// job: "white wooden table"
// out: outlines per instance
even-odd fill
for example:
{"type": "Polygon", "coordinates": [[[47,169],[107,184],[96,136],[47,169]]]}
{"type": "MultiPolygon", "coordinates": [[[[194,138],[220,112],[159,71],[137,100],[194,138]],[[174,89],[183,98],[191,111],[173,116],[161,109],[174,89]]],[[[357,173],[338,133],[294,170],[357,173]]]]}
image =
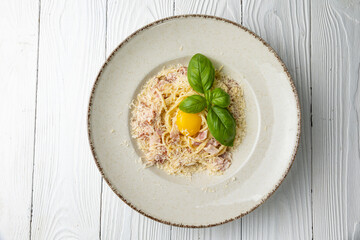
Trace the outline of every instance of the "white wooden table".
{"type": "Polygon", "coordinates": [[[0,145],[0,239],[214,239],[360,239],[360,0],[201,0],[0,0],[0,145]],[[122,40],[137,29],[155,20],[173,15],[196,13],[220,16],[242,24],[264,38],[279,54],[284,61],[295,81],[302,105],[302,137],[298,154],[290,173],[276,193],[263,205],[250,214],[236,221],[213,228],[201,229],[187,229],[168,226],[151,220],[135,212],[118,199],[102,179],[94,163],[88,145],[86,125],[86,113],[90,89],[98,71],[105,59],[122,40]]]}

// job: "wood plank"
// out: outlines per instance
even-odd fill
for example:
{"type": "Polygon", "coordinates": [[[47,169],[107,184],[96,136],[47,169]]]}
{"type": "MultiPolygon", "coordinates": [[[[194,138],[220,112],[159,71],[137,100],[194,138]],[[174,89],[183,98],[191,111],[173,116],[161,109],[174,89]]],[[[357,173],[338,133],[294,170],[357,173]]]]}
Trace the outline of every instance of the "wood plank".
{"type": "MultiPolygon", "coordinates": [[[[208,0],[194,1],[196,0],[187,1],[175,0],[175,15],[188,14],[200,14],[213,15],[231,20],[241,24],[241,1],[235,0],[228,1],[226,0],[217,1],[213,0],[208,0]]],[[[175,228],[172,229],[172,239],[241,239],[241,219],[227,224],[211,228],[201,229],[197,229],[175,228]]]]}
{"type": "MultiPolygon", "coordinates": [[[[143,216],[130,208],[116,196],[103,180],[101,227],[101,235],[102,239],[168,239],[170,235],[171,227],[154,221],[143,216]]],[[[173,2],[166,0],[159,1],[155,0],[144,2],[140,0],[128,1],[108,0],[107,10],[107,30],[106,53],[108,55],[129,35],[141,27],[153,21],[173,15],[173,2]]]]}
{"type": "Polygon", "coordinates": [[[313,145],[313,201],[314,239],[360,239],[360,190],[359,186],[360,180],[360,124],[359,120],[360,106],[360,6],[359,1],[342,1],[333,0],[329,1],[313,1],[311,10],[312,22],[311,27],[312,33],[311,43],[313,91],[313,145]]]}
{"type": "Polygon", "coordinates": [[[199,229],[185,228],[173,227],[171,233],[171,240],[185,240],[183,239],[190,240],[195,240],[204,239],[204,238],[200,236],[200,232],[205,232],[201,229],[199,229]]]}
{"type": "Polygon", "coordinates": [[[37,1],[29,1],[15,0],[13,1],[0,1],[0,76],[1,82],[0,107],[2,114],[0,120],[0,167],[1,171],[0,178],[0,239],[28,239],[30,230],[31,201],[32,181],[34,134],[36,95],[37,61],[38,37],[38,15],[39,7],[37,1]]]}
{"type": "Polygon", "coordinates": [[[92,158],[87,139],[87,127],[86,122],[88,101],[91,88],[99,69],[104,60],[106,7],[105,1],[93,0],[64,1],[42,0],[41,4],[38,96],[34,178],[33,201],[33,213],[31,235],[32,239],[68,239],[72,238],[83,239],[99,239],[99,234],[101,177],[92,158]]]}
{"type": "Polygon", "coordinates": [[[244,239],[312,239],[311,198],[311,99],[310,62],[310,1],[294,1],[272,0],[268,1],[254,0],[243,0],[243,22],[245,26],[252,30],[267,41],[277,52],[283,60],[295,82],[298,92],[301,104],[302,112],[302,136],[300,145],[296,159],[288,176],[278,190],[267,202],[252,213],[242,219],[242,235],[244,239]]]}
{"type": "Polygon", "coordinates": [[[225,18],[233,21],[241,24],[241,1],[237,0],[190,0],[186,1],[182,0],[175,0],[175,15],[190,14],[199,14],[212,15],[225,18]]]}

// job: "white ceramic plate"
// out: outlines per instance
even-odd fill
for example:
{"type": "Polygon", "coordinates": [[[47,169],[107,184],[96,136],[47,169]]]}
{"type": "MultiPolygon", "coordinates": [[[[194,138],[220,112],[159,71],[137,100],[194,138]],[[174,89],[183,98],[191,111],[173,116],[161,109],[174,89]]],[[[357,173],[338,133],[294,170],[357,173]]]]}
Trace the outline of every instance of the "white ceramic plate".
{"type": "Polygon", "coordinates": [[[264,41],[248,30],[238,24],[219,18],[196,15],[187,15],[164,19],[146,26],[130,36],[116,48],[102,68],[94,85],[90,100],[88,118],[88,127],[90,144],[97,165],[104,178],[113,190],[120,198],[134,209],[151,218],[161,222],[178,226],[193,227],[207,227],[227,222],[247,214],[265,201],[278,187],[287,174],[296,154],[300,133],[300,113],[298,97],[292,80],[284,65],[277,55],[264,41]],[[205,174],[194,175],[192,179],[180,176],[170,176],[155,167],[145,169],[139,161],[140,153],[135,142],[130,135],[129,121],[130,115],[129,104],[136,96],[144,82],[160,70],[163,66],[178,63],[187,64],[191,56],[200,52],[212,60],[216,68],[223,64],[223,71],[239,82],[243,86],[247,107],[247,135],[235,154],[231,167],[221,176],[209,176],[205,174]]]}

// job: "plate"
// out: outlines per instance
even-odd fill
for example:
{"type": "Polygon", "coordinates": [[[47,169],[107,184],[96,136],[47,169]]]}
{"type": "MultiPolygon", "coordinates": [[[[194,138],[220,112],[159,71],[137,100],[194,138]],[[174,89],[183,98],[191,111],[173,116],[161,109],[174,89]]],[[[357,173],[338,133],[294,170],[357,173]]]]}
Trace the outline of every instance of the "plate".
{"type": "Polygon", "coordinates": [[[247,214],[264,202],[276,190],[287,174],[295,157],[299,141],[300,131],[300,111],[299,102],[295,87],[285,66],[273,49],[260,38],[246,28],[227,20],[215,17],[200,15],[184,15],[163,19],[145,26],[131,35],[117,47],[104,64],[99,73],[91,93],[88,114],[88,130],[90,145],[96,164],[105,180],[116,194],[131,207],[144,215],[160,222],[182,227],[208,227],[231,221],[247,214]],[[188,177],[168,175],[155,167],[144,168],[140,160],[141,153],[138,149],[135,140],[131,138],[129,122],[130,118],[130,104],[146,81],[163,67],[176,63],[186,64],[195,53],[202,53],[211,59],[216,69],[223,65],[223,71],[243,86],[247,108],[246,112],[247,130],[246,136],[234,155],[231,167],[222,176],[212,176],[202,173],[188,177]]]}

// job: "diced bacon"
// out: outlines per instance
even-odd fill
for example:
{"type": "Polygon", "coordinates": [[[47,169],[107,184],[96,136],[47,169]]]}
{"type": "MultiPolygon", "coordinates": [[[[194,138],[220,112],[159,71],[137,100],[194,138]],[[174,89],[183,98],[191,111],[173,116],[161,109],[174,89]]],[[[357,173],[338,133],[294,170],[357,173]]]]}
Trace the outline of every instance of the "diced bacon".
{"type": "Polygon", "coordinates": [[[160,144],[160,138],[158,134],[156,133],[155,133],[151,135],[149,141],[150,146],[154,146],[155,145],[160,144]]]}
{"type": "Polygon", "coordinates": [[[155,148],[157,150],[153,151],[150,151],[145,154],[146,156],[147,161],[151,163],[159,163],[161,164],[165,162],[168,158],[167,154],[167,150],[165,146],[159,146],[155,148]]]}
{"type": "Polygon", "coordinates": [[[153,133],[154,131],[153,127],[149,124],[151,123],[146,122],[142,122],[140,125],[142,129],[142,132],[145,133],[149,135],[153,133]]]}
{"type": "Polygon", "coordinates": [[[140,102],[140,108],[148,108],[148,107],[147,103],[143,102],[140,102]]]}
{"type": "Polygon", "coordinates": [[[205,150],[205,151],[210,154],[213,155],[217,154],[219,152],[219,148],[218,150],[215,146],[211,145],[209,145],[203,149],[205,150]]]}
{"type": "Polygon", "coordinates": [[[149,136],[149,134],[143,132],[141,133],[137,136],[137,138],[142,139],[147,139],[149,136]]]}
{"type": "Polygon", "coordinates": [[[205,140],[207,138],[208,134],[208,130],[204,130],[206,131],[201,132],[200,131],[195,139],[197,142],[201,142],[205,140]]]}
{"type": "MultiPolygon", "coordinates": [[[[220,171],[224,171],[230,167],[231,163],[231,161],[227,159],[223,159],[220,161],[221,162],[217,164],[218,168],[220,171]]],[[[220,159],[222,158],[217,158],[220,159]]]]}
{"type": "Polygon", "coordinates": [[[178,69],[177,72],[179,72],[184,75],[187,75],[187,67],[182,67],[178,69]]]}
{"type": "Polygon", "coordinates": [[[152,107],[148,107],[146,104],[146,103],[141,102],[140,105],[139,109],[139,113],[141,113],[138,117],[140,122],[147,122],[152,123],[154,120],[156,116],[156,111],[157,110],[153,109],[153,105],[152,107]]]}
{"type": "Polygon", "coordinates": [[[146,122],[142,122],[138,125],[142,128],[141,129],[136,137],[136,138],[143,139],[148,139],[150,136],[154,131],[153,127],[149,124],[151,123],[146,122]]]}
{"type": "Polygon", "coordinates": [[[211,138],[208,142],[206,146],[206,147],[210,145],[212,145],[216,147],[220,145],[220,144],[215,138],[211,138]]]}
{"type": "Polygon", "coordinates": [[[157,154],[155,157],[155,162],[163,164],[167,159],[168,158],[164,155],[157,154]]]}
{"type": "Polygon", "coordinates": [[[177,142],[180,138],[180,134],[178,128],[176,124],[173,124],[170,134],[170,138],[174,141],[172,142],[177,142]]]}
{"type": "Polygon", "coordinates": [[[170,83],[174,82],[176,79],[176,77],[174,73],[168,73],[165,77],[165,81],[166,81],[170,83]]]}
{"type": "Polygon", "coordinates": [[[156,85],[156,86],[158,89],[162,89],[162,85],[163,87],[167,82],[168,84],[168,82],[164,80],[160,80],[156,85]]]}
{"type": "Polygon", "coordinates": [[[232,155],[230,152],[226,152],[218,156],[225,159],[231,159],[232,155]]]}
{"type": "Polygon", "coordinates": [[[145,121],[150,122],[148,123],[152,123],[156,116],[156,111],[149,109],[149,111],[144,111],[143,114],[145,121]]]}
{"type": "Polygon", "coordinates": [[[163,164],[167,159],[168,158],[167,154],[167,150],[165,146],[160,146],[162,147],[158,148],[158,152],[160,152],[154,156],[156,157],[154,158],[155,162],[163,164]]]}
{"type": "Polygon", "coordinates": [[[208,134],[208,130],[206,130],[202,132],[199,132],[197,136],[192,144],[194,146],[198,146],[207,138],[208,134]]]}
{"type": "Polygon", "coordinates": [[[220,155],[220,156],[215,158],[215,165],[220,171],[224,171],[230,167],[231,163],[231,153],[227,152],[223,153],[225,154],[220,155]]]}
{"type": "Polygon", "coordinates": [[[161,146],[159,150],[160,150],[161,153],[166,155],[167,154],[167,150],[165,146],[161,146]]]}
{"type": "Polygon", "coordinates": [[[164,132],[162,131],[164,130],[158,129],[157,128],[156,133],[161,137],[164,132]]]}

